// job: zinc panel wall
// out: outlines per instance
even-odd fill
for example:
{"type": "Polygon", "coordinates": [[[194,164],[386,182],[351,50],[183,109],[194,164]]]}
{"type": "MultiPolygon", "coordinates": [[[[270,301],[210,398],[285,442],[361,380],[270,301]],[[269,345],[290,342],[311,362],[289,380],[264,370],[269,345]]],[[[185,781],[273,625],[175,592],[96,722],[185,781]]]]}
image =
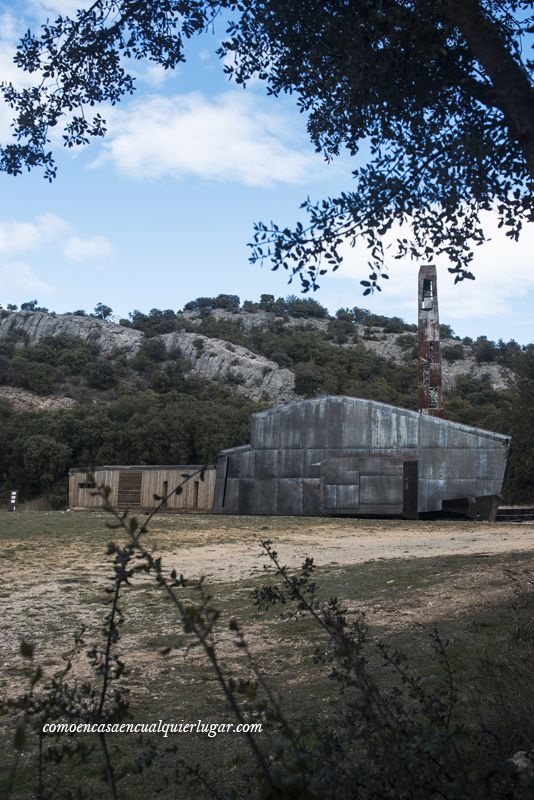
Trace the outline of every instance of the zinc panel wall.
{"type": "MultiPolygon", "coordinates": [[[[265,513],[266,503],[274,514],[320,513],[320,505],[315,502],[316,490],[307,485],[307,481],[320,479],[322,465],[330,459],[367,458],[367,467],[371,470],[371,456],[392,458],[391,464],[376,464],[378,476],[396,472],[393,459],[417,459],[419,476],[418,511],[440,510],[443,500],[472,495],[479,496],[501,493],[510,438],[419,413],[358,398],[328,397],[297,402],[253,415],[250,451],[245,470],[243,461],[230,457],[235,484],[233,490],[239,497],[239,479],[264,481],[277,479],[277,491],[252,495],[248,489],[246,506],[254,511],[258,507],[265,513]]],[[[403,499],[400,478],[391,484],[374,481],[369,506],[377,510],[398,507],[402,510],[403,499]]]]}

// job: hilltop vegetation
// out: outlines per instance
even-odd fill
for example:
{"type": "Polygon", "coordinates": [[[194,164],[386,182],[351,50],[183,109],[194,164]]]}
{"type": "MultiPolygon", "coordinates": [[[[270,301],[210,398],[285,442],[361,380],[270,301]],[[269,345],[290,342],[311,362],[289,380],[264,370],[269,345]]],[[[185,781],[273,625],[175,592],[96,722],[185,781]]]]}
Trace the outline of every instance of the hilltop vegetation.
{"type": "MultiPolygon", "coordinates": [[[[316,300],[291,296],[285,299],[263,294],[258,304],[228,294],[190,301],[182,311],[152,309],[147,313],[135,310],[117,326],[109,322],[113,309],[100,302],[92,315],[76,310],[78,336],[61,333],[60,321],[71,318],[49,315],[33,301],[26,304],[22,318],[14,305],[0,313],[3,334],[0,340],[0,399],[3,385],[47,397],[71,398],[68,409],[26,412],[7,402],[0,402],[0,481],[5,492],[15,485],[26,499],[45,494],[56,507],[64,503],[67,468],[108,463],[202,463],[213,460],[220,449],[247,442],[250,413],[281,401],[273,387],[271,395],[253,385],[277,369],[291,385],[291,398],[335,393],[363,397],[415,409],[416,361],[416,327],[397,317],[384,317],[359,308],[341,308],[333,318],[316,300]],[[40,313],[46,323],[43,336],[30,333],[19,324],[40,313]],[[133,337],[127,347],[111,349],[105,339],[108,331],[133,337]],[[208,341],[220,347],[202,360],[208,341]],[[193,344],[186,355],[175,341],[186,341],[193,344]],[[211,365],[210,380],[200,376],[207,362],[211,365]]],[[[527,501],[534,499],[534,448],[528,431],[534,429],[534,346],[521,347],[515,342],[493,342],[483,337],[460,340],[447,325],[441,325],[442,352],[446,382],[446,416],[457,421],[514,435],[514,449],[507,489],[508,500],[527,501]]]]}

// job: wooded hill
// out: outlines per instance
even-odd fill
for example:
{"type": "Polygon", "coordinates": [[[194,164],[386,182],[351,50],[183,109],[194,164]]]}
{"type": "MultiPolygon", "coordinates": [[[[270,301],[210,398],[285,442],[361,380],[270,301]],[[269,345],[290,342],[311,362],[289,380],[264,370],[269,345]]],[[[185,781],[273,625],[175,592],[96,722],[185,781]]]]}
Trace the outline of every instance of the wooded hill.
{"type": "MultiPolygon", "coordinates": [[[[63,316],[38,307],[36,301],[0,311],[0,482],[4,492],[16,486],[25,499],[45,494],[53,506],[62,507],[68,467],[108,463],[202,463],[212,461],[220,449],[248,441],[249,417],[254,410],[301,397],[335,393],[363,397],[415,409],[416,363],[416,327],[396,317],[379,316],[359,307],[340,309],[333,318],[316,300],[291,296],[284,299],[263,295],[257,304],[228,294],[212,298],[196,298],[179,311],[152,309],[148,314],[136,310],[117,324],[109,322],[113,310],[100,303],[91,316],[82,310],[63,316]]],[[[514,342],[459,339],[446,324],[441,329],[447,418],[513,435],[513,455],[505,499],[525,503],[534,499],[534,344],[523,347],[514,342]]]]}

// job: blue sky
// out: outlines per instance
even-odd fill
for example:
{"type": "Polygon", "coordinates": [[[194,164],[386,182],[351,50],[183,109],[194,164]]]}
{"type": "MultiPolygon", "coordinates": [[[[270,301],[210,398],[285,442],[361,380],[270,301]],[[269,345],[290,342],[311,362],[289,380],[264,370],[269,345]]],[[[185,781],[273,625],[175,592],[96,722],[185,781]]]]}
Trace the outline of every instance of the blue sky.
{"type": "MultiPolygon", "coordinates": [[[[230,293],[255,301],[263,292],[281,296],[300,291],[300,282],[287,286],[287,274],[248,264],[247,242],[251,240],[254,220],[294,224],[300,202],[309,195],[316,199],[350,188],[351,158],[343,157],[328,166],[308,142],[304,117],[296,111],[294,99],[269,99],[258,82],[244,90],[229,83],[215,52],[222,30],[193,41],[188,62],[174,73],[165,73],[156,66],[136,65],[138,92],[117,107],[106,111],[110,136],[74,154],[57,146],[58,179],[50,185],[38,172],[13,178],[0,173],[0,304],[34,299],[58,312],[84,308],[91,311],[97,302],[106,302],[119,317],[134,309],[179,308],[196,296],[230,293]]],[[[438,264],[441,321],[450,323],[458,334],[528,342],[534,340],[531,318],[534,298],[534,225],[517,245],[498,232],[495,218],[488,213],[487,224],[493,240],[478,249],[475,264],[477,280],[454,286],[444,264],[438,264]]],[[[347,249],[346,259],[337,274],[325,276],[315,298],[333,311],[342,306],[361,306],[414,322],[417,265],[394,261],[382,293],[363,298],[359,281],[367,276],[365,248],[347,249]]],[[[74,6],[71,0],[31,0],[0,6],[0,80],[22,80],[11,62],[17,37],[27,27],[74,6]]],[[[0,139],[6,141],[9,128],[9,110],[0,106],[0,139]]]]}

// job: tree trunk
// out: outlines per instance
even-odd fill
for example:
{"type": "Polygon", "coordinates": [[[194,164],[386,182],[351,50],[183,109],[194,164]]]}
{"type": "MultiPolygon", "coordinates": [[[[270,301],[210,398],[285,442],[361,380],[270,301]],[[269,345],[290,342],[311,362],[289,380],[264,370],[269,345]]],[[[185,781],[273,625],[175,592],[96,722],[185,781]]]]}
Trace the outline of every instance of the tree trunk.
{"type": "Polygon", "coordinates": [[[444,4],[448,23],[460,30],[474,56],[483,68],[491,82],[511,133],[521,146],[530,175],[534,178],[534,88],[524,67],[514,57],[510,51],[503,36],[494,22],[487,16],[478,0],[445,0],[444,4]]]}

